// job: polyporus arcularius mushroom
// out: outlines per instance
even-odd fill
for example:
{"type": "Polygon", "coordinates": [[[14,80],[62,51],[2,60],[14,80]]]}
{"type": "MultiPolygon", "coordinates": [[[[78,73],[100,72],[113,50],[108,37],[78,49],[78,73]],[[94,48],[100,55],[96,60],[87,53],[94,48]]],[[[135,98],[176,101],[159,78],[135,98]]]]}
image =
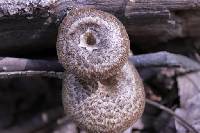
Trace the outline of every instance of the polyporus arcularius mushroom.
{"type": "Polygon", "coordinates": [[[66,70],[63,82],[63,103],[66,114],[71,116],[76,123],[81,127],[91,132],[112,133],[118,133],[123,131],[132,125],[142,114],[144,109],[145,99],[144,91],[142,82],[134,66],[128,63],[128,55],[130,47],[129,39],[125,28],[119,20],[111,14],[101,11],[89,8],[78,9],[72,10],[70,14],[66,17],[64,19],[60,26],[57,41],[57,49],[58,57],[60,62],[66,70]]]}
{"type": "Polygon", "coordinates": [[[120,21],[116,19],[113,15],[100,11],[92,9],[81,9],[77,10],[73,10],[67,17],[66,16],[60,26],[59,30],[57,46],[58,53],[58,57],[65,69],[73,70],[74,74],[91,79],[106,79],[116,74],[123,66],[127,61],[129,49],[130,46],[128,36],[124,27],[120,21]]]}

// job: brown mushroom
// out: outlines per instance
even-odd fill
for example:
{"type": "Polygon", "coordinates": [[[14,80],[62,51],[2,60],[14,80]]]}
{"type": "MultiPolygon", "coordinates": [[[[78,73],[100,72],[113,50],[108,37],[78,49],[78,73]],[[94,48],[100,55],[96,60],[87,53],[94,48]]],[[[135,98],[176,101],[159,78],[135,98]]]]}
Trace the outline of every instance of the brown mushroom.
{"type": "Polygon", "coordinates": [[[72,13],[64,19],[60,27],[58,37],[57,46],[58,58],[66,70],[63,82],[63,103],[66,114],[72,117],[75,122],[81,127],[91,132],[110,133],[118,133],[123,131],[134,123],[142,114],[144,109],[145,99],[144,91],[142,82],[134,66],[128,63],[129,41],[128,36],[124,27],[113,15],[98,10],[85,8],[72,11],[72,13]]]}
{"type": "Polygon", "coordinates": [[[74,72],[75,74],[85,78],[87,77],[90,79],[106,79],[111,76],[115,75],[117,71],[119,71],[127,60],[130,45],[129,42],[128,36],[124,27],[118,19],[112,15],[105,12],[89,8],[84,8],[82,9],[74,10],[66,17],[64,19],[60,26],[58,35],[57,44],[57,51],[60,62],[64,67],[64,68],[74,72]]]}
{"type": "Polygon", "coordinates": [[[86,80],[78,78],[73,74],[66,73],[63,83],[63,102],[64,108],[67,114],[72,117],[75,122],[81,127],[91,132],[108,133],[119,133],[123,131],[129,127],[142,115],[144,107],[145,100],[143,85],[139,76],[135,68],[131,64],[126,63],[119,74],[114,77],[117,82],[111,82],[111,84],[107,84],[105,85],[97,81],[91,80],[86,79],[86,80]]]}

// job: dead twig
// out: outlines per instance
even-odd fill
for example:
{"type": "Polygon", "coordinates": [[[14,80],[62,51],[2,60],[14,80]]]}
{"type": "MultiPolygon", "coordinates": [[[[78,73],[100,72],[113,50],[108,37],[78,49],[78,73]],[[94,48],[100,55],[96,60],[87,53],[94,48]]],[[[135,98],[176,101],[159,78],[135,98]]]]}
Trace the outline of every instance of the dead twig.
{"type": "Polygon", "coordinates": [[[17,77],[46,77],[55,78],[62,79],[63,75],[63,72],[46,71],[16,71],[14,72],[0,72],[0,79],[16,78],[17,77]]]}
{"type": "Polygon", "coordinates": [[[3,72],[20,71],[26,71],[30,70],[39,71],[62,71],[63,69],[61,65],[59,64],[57,60],[39,60],[19,58],[4,57],[0,57],[0,71],[3,72]]]}
{"type": "Polygon", "coordinates": [[[195,128],[182,118],[176,114],[171,109],[164,106],[151,100],[147,99],[146,98],[146,103],[151,105],[164,111],[174,116],[184,127],[193,133],[198,133],[198,132],[195,128]]]}
{"type": "Polygon", "coordinates": [[[129,60],[134,63],[136,67],[142,68],[147,67],[179,67],[185,69],[185,71],[196,71],[200,70],[200,63],[197,62],[185,56],[177,54],[170,53],[165,51],[161,51],[161,52],[146,54],[144,54],[136,56],[131,56],[130,55],[129,60]]]}

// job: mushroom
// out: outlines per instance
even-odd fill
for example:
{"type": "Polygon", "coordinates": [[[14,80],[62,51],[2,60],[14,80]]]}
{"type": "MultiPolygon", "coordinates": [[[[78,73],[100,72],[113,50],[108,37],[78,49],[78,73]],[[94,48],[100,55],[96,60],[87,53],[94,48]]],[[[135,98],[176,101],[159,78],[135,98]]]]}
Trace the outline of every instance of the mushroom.
{"type": "Polygon", "coordinates": [[[114,75],[122,68],[124,64],[128,59],[128,55],[130,47],[128,36],[126,32],[125,28],[119,20],[112,15],[101,11],[89,8],[79,9],[80,10],[75,9],[71,11],[68,16],[64,18],[59,28],[57,43],[57,51],[60,62],[64,67],[64,68],[74,72],[74,74],[84,77],[100,80],[101,79],[106,79],[114,75]]]}
{"type": "Polygon", "coordinates": [[[81,127],[91,132],[112,133],[118,133],[123,131],[129,127],[140,118],[143,112],[145,103],[145,97],[143,85],[138,73],[133,65],[128,62],[128,55],[130,47],[129,39],[125,29],[121,22],[117,18],[110,14],[105,12],[89,8],[74,9],[63,21],[60,26],[58,35],[57,48],[58,57],[60,62],[66,70],[64,76],[62,93],[64,109],[67,115],[71,116],[76,123],[81,127]]]}

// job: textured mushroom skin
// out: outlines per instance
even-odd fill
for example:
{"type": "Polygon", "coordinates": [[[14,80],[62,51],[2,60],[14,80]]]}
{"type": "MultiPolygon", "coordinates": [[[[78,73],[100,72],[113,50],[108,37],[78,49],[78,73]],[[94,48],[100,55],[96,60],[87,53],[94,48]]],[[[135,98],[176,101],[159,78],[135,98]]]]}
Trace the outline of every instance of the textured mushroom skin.
{"type": "Polygon", "coordinates": [[[111,14],[98,10],[87,8],[82,9],[75,9],[66,17],[64,19],[59,28],[57,43],[57,47],[58,59],[65,69],[65,75],[63,81],[62,95],[64,108],[67,115],[71,116],[76,123],[81,127],[91,132],[106,133],[120,133],[132,125],[136,120],[140,118],[144,110],[145,98],[144,90],[142,82],[134,66],[128,63],[128,55],[130,48],[130,44],[128,36],[124,27],[120,21],[111,14]]]}
{"type": "Polygon", "coordinates": [[[73,74],[65,73],[65,77],[63,81],[63,103],[65,112],[69,115],[79,124],[79,126],[91,132],[106,133],[119,133],[131,126],[134,122],[140,118],[143,112],[145,103],[145,97],[143,85],[141,80],[134,66],[133,66],[128,63],[126,63],[121,70],[119,74],[115,76],[116,81],[112,84],[108,85],[104,85],[99,82],[92,80],[84,80],[77,77],[73,74]]]}
{"type": "Polygon", "coordinates": [[[128,59],[128,53],[130,48],[130,44],[128,36],[124,26],[122,24],[117,18],[110,14],[105,12],[93,9],[84,8],[82,9],[76,9],[72,11],[67,17],[65,17],[60,26],[59,29],[57,41],[57,49],[58,57],[60,62],[64,67],[64,68],[74,72],[77,76],[92,79],[106,79],[116,74],[122,68],[124,64],[128,59]],[[87,34],[92,34],[92,36],[88,37],[94,39],[89,41],[84,37],[87,37],[87,34]],[[92,45],[87,45],[86,42],[92,42],[92,45]]]}

